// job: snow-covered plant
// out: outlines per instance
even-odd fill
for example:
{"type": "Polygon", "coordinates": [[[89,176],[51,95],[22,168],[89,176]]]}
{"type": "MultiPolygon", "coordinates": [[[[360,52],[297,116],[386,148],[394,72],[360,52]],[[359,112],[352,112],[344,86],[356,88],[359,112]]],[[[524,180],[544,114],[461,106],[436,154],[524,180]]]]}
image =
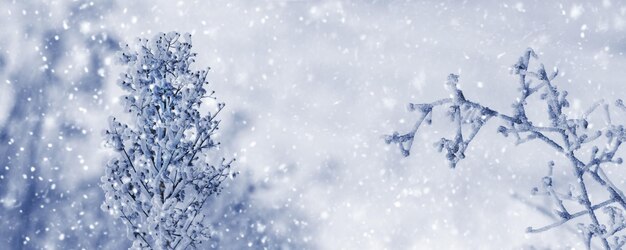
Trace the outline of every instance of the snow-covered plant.
{"type": "MultiPolygon", "coordinates": [[[[512,104],[513,109],[512,114],[508,115],[467,99],[458,86],[459,75],[449,74],[447,84],[452,91],[451,97],[428,103],[407,105],[409,110],[418,112],[419,116],[411,131],[405,134],[394,133],[385,137],[386,144],[396,143],[402,154],[408,157],[417,131],[422,123],[431,124],[433,110],[438,107],[445,108],[450,119],[455,125],[455,136],[451,138],[442,138],[436,145],[440,152],[445,149],[446,157],[450,167],[455,168],[459,161],[465,158],[466,149],[483,126],[492,118],[500,119],[504,124],[497,129],[500,134],[513,137],[517,144],[538,140],[546,144],[564,157],[560,159],[570,166],[572,175],[569,189],[564,192],[557,190],[556,180],[552,172],[559,165],[552,161],[548,162],[549,174],[542,179],[540,187],[532,188],[532,194],[548,196],[553,202],[554,212],[558,220],[552,224],[537,228],[529,227],[527,233],[538,233],[558,227],[577,218],[587,216],[586,222],[577,224],[578,230],[582,237],[587,248],[591,248],[594,239],[605,249],[620,249],[626,242],[624,211],[626,207],[626,198],[621,189],[617,187],[603,168],[610,164],[622,164],[622,158],[616,157],[616,153],[626,138],[626,132],[623,125],[613,123],[608,105],[603,99],[597,102],[579,118],[570,118],[565,111],[569,106],[568,93],[558,89],[554,82],[559,72],[548,73],[541,63],[536,71],[529,70],[530,59],[537,57],[534,51],[529,48],[512,68],[512,72],[519,78],[519,96],[512,104]],[[536,94],[540,96],[538,101],[547,106],[547,120],[530,119],[527,114],[528,98],[536,94]],[[595,185],[606,192],[608,199],[591,201],[589,191],[590,185],[595,185]],[[590,115],[599,109],[603,112],[604,126],[597,128],[591,125],[590,115]]],[[[617,100],[614,105],[623,112],[626,108],[621,100],[617,100]]]]}
{"type": "Polygon", "coordinates": [[[208,70],[192,71],[190,67],[196,54],[191,52],[191,35],[187,34],[183,36],[175,32],[157,34],[152,40],[139,39],[133,51],[127,44],[119,54],[119,59],[127,68],[117,83],[128,93],[121,98],[127,112],[131,115],[133,122],[127,125],[114,118],[109,118],[110,127],[105,132],[107,146],[115,150],[116,156],[107,163],[106,172],[101,185],[105,192],[105,202],[102,207],[127,225],[128,236],[133,242],[133,248],[148,249],[179,249],[194,248],[210,236],[208,223],[204,222],[203,207],[211,197],[220,193],[220,184],[227,178],[234,175],[230,170],[231,161],[220,158],[216,162],[210,154],[220,144],[214,140],[219,123],[216,117],[224,107],[224,103],[219,103],[215,112],[204,115],[198,111],[204,99],[214,99],[213,92],[208,94],[204,87],[208,70]]]}

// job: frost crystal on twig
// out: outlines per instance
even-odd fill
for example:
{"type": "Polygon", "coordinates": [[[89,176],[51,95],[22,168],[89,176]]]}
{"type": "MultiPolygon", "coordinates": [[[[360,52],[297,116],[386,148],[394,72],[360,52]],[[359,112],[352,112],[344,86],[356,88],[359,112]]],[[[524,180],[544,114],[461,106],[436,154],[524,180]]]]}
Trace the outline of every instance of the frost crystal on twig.
{"type": "MultiPolygon", "coordinates": [[[[531,227],[527,228],[527,233],[538,233],[558,227],[577,218],[584,216],[588,218],[587,223],[579,223],[577,227],[586,247],[590,248],[594,239],[598,241],[604,249],[620,249],[625,245],[626,239],[622,231],[626,227],[623,212],[626,207],[626,198],[623,193],[610,179],[602,167],[608,164],[621,164],[623,160],[615,155],[621,145],[626,139],[626,133],[623,125],[613,125],[609,106],[603,99],[596,103],[579,118],[569,118],[564,110],[569,108],[568,93],[557,88],[553,81],[558,75],[558,71],[549,74],[541,63],[535,71],[529,71],[529,64],[532,58],[538,57],[529,47],[512,68],[512,73],[519,78],[519,97],[512,103],[513,115],[507,115],[467,99],[462,91],[457,87],[459,76],[452,74],[448,77],[447,84],[452,91],[452,98],[444,98],[431,103],[417,104],[409,104],[409,111],[415,111],[419,113],[417,121],[411,130],[405,134],[395,132],[385,137],[386,144],[397,144],[403,156],[409,156],[415,135],[423,122],[430,124],[433,110],[439,107],[445,108],[456,128],[454,138],[442,138],[435,144],[440,152],[445,148],[447,162],[453,169],[465,156],[465,151],[472,140],[486,122],[495,117],[504,123],[496,131],[506,137],[512,136],[517,144],[535,140],[542,141],[560,154],[571,168],[575,182],[570,183],[568,192],[563,193],[558,190],[552,169],[560,166],[551,161],[548,165],[549,174],[542,179],[540,187],[533,188],[532,194],[549,196],[553,202],[553,212],[558,220],[551,224],[537,228],[531,227]],[[539,94],[539,100],[545,104],[549,126],[543,126],[543,121],[532,121],[527,114],[528,97],[539,94]],[[598,185],[608,193],[609,200],[591,201],[587,186],[592,183],[598,185]],[[590,128],[589,115],[602,111],[606,126],[599,129],[590,128]],[[601,149],[596,146],[583,147],[594,143],[605,146],[601,149]],[[588,161],[581,158],[591,152],[588,161]],[[597,211],[601,211],[607,216],[599,216],[597,211]],[[607,138],[604,143],[598,142],[601,138],[607,138]],[[470,134],[463,134],[468,128],[470,134]],[[600,221],[605,218],[609,220],[600,221]]],[[[622,100],[616,100],[615,107],[622,111],[626,111],[622,100]]]]}

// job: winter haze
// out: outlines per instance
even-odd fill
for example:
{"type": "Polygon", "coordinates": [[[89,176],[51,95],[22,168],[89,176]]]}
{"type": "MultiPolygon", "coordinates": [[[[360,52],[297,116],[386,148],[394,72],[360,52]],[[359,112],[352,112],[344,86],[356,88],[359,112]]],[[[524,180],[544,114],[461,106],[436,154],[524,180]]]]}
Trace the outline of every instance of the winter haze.
{"type": "MultiPolygon", "coordinates": [[[[547,70],[560,69],[555,84],[569,92],[572,117],[581,114],[597,100],[626,98],[626,57],[626,5],[618,1],[465,1],[10,1],[0,0],[0,149],[0,249],[122,249],[130,246],[124,225],[100,209],[105,197],[100,185],[106,161],[115,153],[104,146],[102,131],[106,130],[108,116],[130,119],[119,100],[124,91],[115,83],[124,69],[115,56],[120,44],[135,43],[137,37],[151,38],[159,32],[174,31],[193,34],[193,52],[198,53],[194,69],[210,66],[207,90],[215,90],[218,101],[227,103],[220,116],[220,154],[238,159],[232,167],[241,174],[224,182],[222,194],[211,199],[207,208],[214,235],[204,248],[239,249],[568,249],[585,249],[573,223],[539,234],[526,234],[526,228],[547,225],[556,220],[537,208],[551,209],[551,200],[529,194],[547,172],[546,163],[556,154],[539,141],[518,145],[497,133],[498,121],[484,126],[457,167],[451,170],[433,145],[441,136],[449,136],[450,126],[442,113],[434,113],[433,125],[420,128],[409,157],[404,158],[395,145],[385,145],[384,134],[410,130],[418,116],[405,110],[407,103],[431,102],[450,95],[444,84],[449,73],[460,74],[459,83],[466,97],[507,113],[517,94],[517,80],[509,70],[527,48],[532,46],[547,70]]],[[[625,172],[616,165],[607,167],[616,185],[624,187],[625,172]]],[[[209,101],[202,112],[216,109],[209,101]]]]}

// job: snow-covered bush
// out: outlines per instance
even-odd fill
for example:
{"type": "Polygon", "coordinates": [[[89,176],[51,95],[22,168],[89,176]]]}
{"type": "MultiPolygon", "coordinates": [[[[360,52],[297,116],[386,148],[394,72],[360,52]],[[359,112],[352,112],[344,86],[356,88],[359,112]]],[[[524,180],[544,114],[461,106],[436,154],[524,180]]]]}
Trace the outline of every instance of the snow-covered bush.
{"type": "MultiPolygon", "coordinates": [[[[404,156],[409,156],[416,132],[424,122],[428,124],[432,123],[432,111],[438,107],[445,108],[455,129],[453,138],[442,138],[436,145],[440,152],[444,150],[450,167],[455,168],[461,159],[465,159],[465,150],[483,126],[494,117],[505,123],[497,131],[506,137],[514,137],[516,145],[537,139],[544,142],[563,157],[548,163],[549,174],[542,179],[540,188],[532,188],[532,194],[549,196],[554,204],[554,212],[558,220],[551,224],[538,228],[528,227],[527,233],[538,233],[558,227],[579,217],[587,216],[586,222],[578,223],[577,226],[587,248],[591,248],[594,239],[605,249],[621,249],[626,241],[626,236],[622,231],[626,226],[623,212],[626,208],[626,198],[621,189],[609,178],[611,174],[603,169],[610,164],[622,164],[622,158],[616,157],[616,153],[626,138],[626,132],[623,124],[616,124],[612,121],[609,106],[604,100],[598,101],[579,118],[570,118],[565,111],[569,106],[568,93],[558,89],[554,82],[559,72],[548,73],[541,63],[536,71],[529,70],[530,60],[537,57],[533,50],[529,48],[512,68],[512,72],[519,78],[519,96],[512,104],[513,110],[511,115],[500,112],[466,98],[458,86],[459,75],[449,74],[447,84],[452,91],[451,96],[430,103],[408,104],[408,110],[418,112],[418,119],[411,131],[405,134],[394,133],[385,137],[386,144],[396,143],[404,156]],[[562,167],[554,162],[560,160],[567,163],[573,176],[569,181],[569,189],[564,192],[557,189],[556,179],[552,168],[562,167]],[[531,119],[527,112],[528,102],[537,100],[547,106],[547,119],[531,119]],[[596,195],[593,202],[589,191],[591,184],[606,192],[607,199],[601,200],[596,195]],[[598,108],[603,114],[603,126],[591,126],[592,122],[591,116],[598,108]],[[539,95],[539,99],[528,99],[535,94],[539,95]]],[[[626,112],[626,107],[621,100],[617,100],[614,107],[626,112]]]]}
{"type": "Polygon", "coordinates": [[[208,224],[204,222],[203,207],[210,198],[220,192],[220,184],[227,178],[233,175],[230,170],[231,161],[221,158],[215,163],[211,153],[220,145],[214,139],[219,123],[216,117],[224,107],[224,103],[219,103],[215,112],[202,115],[198,109],[206,98],[213,100],[213,93],[207,93],[204,87],[208,70],[192,71],[190,67],[196,54],[191,52],[191,35],[187,34],[183,37],[175,32],[157,34],[152,40],[139,39],[133,51],[127,44],[119,54],[119,59],[128,68],[117,83],[128,93],[122,99],[126,111],[131,114],[134,123],[126,124],[110,117],[110,127],[105,132],[106,144],[117,152],[117,156],[108,162],[102,184],[106,198],[103,208],[125,223],[134,248],[171,249],[183,249],[196,246],[211,235],[208,224]]]}

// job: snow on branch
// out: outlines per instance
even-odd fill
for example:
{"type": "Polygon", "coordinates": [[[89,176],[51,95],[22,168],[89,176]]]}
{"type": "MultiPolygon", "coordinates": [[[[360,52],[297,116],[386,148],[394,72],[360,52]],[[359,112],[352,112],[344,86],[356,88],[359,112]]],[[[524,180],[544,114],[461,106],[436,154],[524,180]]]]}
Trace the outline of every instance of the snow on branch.
{"type": "Polygon", "coordinates": [[[217,149],[219,145],[214,139],[219,123],[216,117],[224,107],[224,103],[219,103],[215,112],[202,115],[198,110],[206,98],[215,99],[212,92],[208,94],[204,87],[208,70],[192,71],[190,67],[196,54],[191,52],[191,35],[187,34],[183,37],[178,33],[158,34],[150,40],[140,38],[133,50],[127,44],[118,55],[120,60],[127,68],[117,83],[128,93],[121,98],[126,112],[130,113],[133,123],[126,124],[111,116],[108,128],[105,132],[106,144],[118,154],[107,163],[101,186],[105,192],[106,201],[101,207],[126,224],[129,238],[133,241],[133,249],[184,249],[195,247],[210,236],[209,223],[204,222],[203,208],[210,198],[220,192],[220,184],[226,179],[234,175],[230,170],[231,160],[223,159],[216,161],[209,156],[209,151],[217,149]]]}
{"type": "MultiPolygon", "coordinates": [[[[451,138],[442,138],[435,144],[440,152],[445,150],[446,160],[453,169],[465,156],[465,151],[483,125],[495,117],[503,123],[496,131],[505,136],[514,138],[516,145],[530,141],[538,140],[546,144],[564,157],[570,166],[575,182],[571,183],[569,192],[563,193],[557,189],[552,171],[556,164],[552,161],[548,164],[549,174],[542,179],[540,188],[533,188],[532,194],[549,196],[553,202],[553,212],[558,220],[551,224],[540,227],[528,227],[527,233],[538,233],[553,229],[580,217],[586,217],[587,221],[576,225],[586,247],[590,249],[593,240],[597,240],[604,249],[619,249],[626,244],[626,235],[623,231],[626,227],[623,212],[626,208],[626,196],[603,169],[608,164],[621,164],[623,160],[615,155],[626,138],[624,125],[613,124],[609,105],[603,99],[597,102],[579,118],[569,118],[564,110],[569,107],[568,92],[560,90],[553,82],[558,75],[558,70],[548,73],[542,63],[532,72],[529,67],[530,61],[538,56],[529,47],[512,68],[512,73],[518,77],[519,96],[512,104],[512,115],[507,115],[468,99],[458,87],[459,76],[452,74],[448,76],[447,84],[452,92],[450,98],[443,98],[430,103],[408,104],[409,111],[418,113],[418,118],[414,126],[408,133],[402,134],[395,132],[384,137],[387,144],[397,144],[404,157],[409,156],[417,132],[423,123],[431,124],[433,111],[440,108],[444,110],[455,127],[455,135],[451,138]],[[530,96],[538,95],[538,101],[546,105],[547,122],[531,120],[526,113],[530,96]],[[587,186],[592,183],[601,186],[608,194],[609,200],[591,201],[587,186]],[[597,129],[591,128],[589,118],[591,114],[601,112],[606,123],[604,127],[597,129]],[[582,159],[582,155],[586,155],[592,155],[587,159],[582,159]],[[607,216],[598,216],[599,210],[607,216]],[[605,222],[600,219],[609,218],[605,222]],[[605,147],[592,146],[597,144],[605,147]]],[[[617,100],[614,105],[619,111],[626,112],[626,107],[621,100],[617,100]]]]}

